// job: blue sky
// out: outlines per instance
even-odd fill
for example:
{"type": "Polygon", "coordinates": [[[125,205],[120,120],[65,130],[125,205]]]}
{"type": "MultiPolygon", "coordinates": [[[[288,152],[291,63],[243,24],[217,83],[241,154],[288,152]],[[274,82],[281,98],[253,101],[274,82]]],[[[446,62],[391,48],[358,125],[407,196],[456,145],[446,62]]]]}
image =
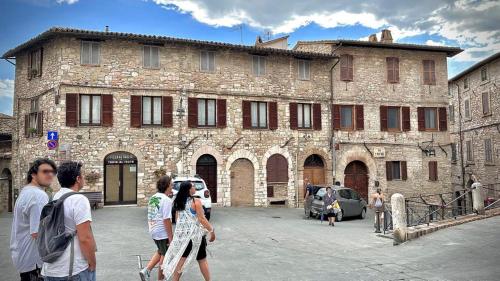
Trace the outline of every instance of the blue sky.
{"type": "MultiPolygon", "coordinates": [[[[446,2],[421,0],[419,8],[400,4],[406,1],[382,0],[370,1],[371,5],[350,5],[343,4],[339,1],[305,0],[276,0],[273,7],[268,5],[269,1],[217,0],[84,0],[3,0],[0,4],[0,9],[3,13],[0,19],[0,54],[9,50],[53,26],[58,26],[97,30],[103,30],[106,25],[113,31],[160,35],[235,43],[253,44],[257,35],[264,35],[270,31],[273,37],[288,34],[291,48],[297,40],[344,39],[363,39],[373,33],[377,33],[383,28],[390,28],[397,42],[424,44],[460,46],[468,51],[449,61],[449,78],[498,49],[499,39],[498,27],[495,23],[500,8],[499,1],[483,1],[463,0],[459,5],[446,2]],[[387,13],[386,5],[392,6],[396,13],[387,13]]],[[[0,113],[12,114],[12,105],[14,66],[3,60],[0,63],[0,113]]]]}

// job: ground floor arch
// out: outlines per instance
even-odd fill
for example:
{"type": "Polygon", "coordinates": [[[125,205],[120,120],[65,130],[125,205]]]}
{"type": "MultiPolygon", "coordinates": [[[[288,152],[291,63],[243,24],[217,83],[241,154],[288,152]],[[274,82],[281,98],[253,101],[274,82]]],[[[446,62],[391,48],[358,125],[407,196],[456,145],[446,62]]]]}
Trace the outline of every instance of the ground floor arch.
{"type": "Polygon", "coordinates": [[[200,176],[205,182],[210,192],[211,199],[213,203],[216,203],[218,198],[217,197],[217,161],[215,157],[209,154],[203,154],[197,159],[196,166],[196,174],[200,176]]]}
{"type": "Polygon", "coordinates": [[[369,178],[368,167],[362,161],[356,160],[349,163],[346,167],[344,171],[344,185],[353,189],[363,198],[368,201],[368,184],[369,178]]]}
{"type": "Polygon", "coordinates": [[[5,168],[2,172],[0,176],[0,182],[2,194],[1,202],[5,207],[5,208],[8,212],[12,212],[13,208],[13,184],[11,171],[7,168],[5,168]]]}
{"type": "Polygon", "coordinates": [[[134,154],[123,151],[116,151],[105,156],[104,161],[104,205],[137,204],[137,174],[138,162],[137,158],[134,154]]]}
{"type": "Polygon", "coordinates": [[[236,207],[241,206],[254,206],[255,189],[254,182],[254,166],[252,162],[248,159],[244,158],[239,158],[234,161],[231,165],[230,172],[230,185],[231,201],[231,205],[236,207]]]}

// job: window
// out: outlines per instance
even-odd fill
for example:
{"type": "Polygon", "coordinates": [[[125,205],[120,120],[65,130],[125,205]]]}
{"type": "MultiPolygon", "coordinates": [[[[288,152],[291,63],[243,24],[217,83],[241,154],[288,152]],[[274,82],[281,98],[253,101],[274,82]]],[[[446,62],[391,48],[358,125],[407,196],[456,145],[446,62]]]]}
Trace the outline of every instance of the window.
{"type": "Polygon", "coordinates": [[[265,102],[251,102],[251,127],[256,128],[267,128],[267,103],[265,102]]]}
{"type": "Polygon", "coordinates": [[[399,58],[395,57],[388,57],[386,58],[387,72],[387,81],[390,83],[398,83],[399,81],[399,58]]]}
{"type": "Polygon", "coordinates": [[[346,106],[342,105],[344,106],[340,106],[340,110],[341,120],[340,125],[341,129],[343,129],[352,130],[354,127],[353,116],[354,112],[353,110],[353,106],[346,106]]]}
{"type": "Polygon", "coordinates": [[[388,179],[393,180],[402,180],[401,161],[390,161],[388,162],[387,163],[387,168],[388,168],[386,172],[388,173],[388,179]]]}
{"type": "Polygon", "coordinates": [[[42,72],[42,62],[43,50],[42,48],[29,52],[28,71],[28,79],[30,79],[34,77],[40,77],[42,72]]]}
{"type": "Polygon", "coordinates": [[[254,55],[253,58],[253,74],[256,76],[261,76],[265,75],[266,71],[266,59],[264,56],[260,56],[254,55]]]}
{"type": "Polygon", "coordinates": [[[200,58],[200,70],[206,72],[214,72],[215,70],[215,52],[211,51],[201,51],[200,58]]]}
{"type": "Polygon", "coordinates": [[[81,48],[81,64],[88,65],[99,65],[100,48],[100,44],[99,42],[87,41],[82,41],[81,48]]]}
{"type": "Polygon", "coordinates": [[[401,111],[400,107],[388,107],[387,112],[388,121],[387,123],[387,127],[389,131],[400,131],[401,129],[400,123],[401,125],[400,111],[401,111]]]}
{"type": "Polygon", "coordinates": [[[423,72],[424,84],[427,85],[434,85],[436,84],[435,69],[435,64],[434,60],[423,60],[423,72]]]}
{"type": "Polygon", "coordinates": [[[457,161],[457,144],[455,143],[451,143],[451,162],[454,163],[457,161]]]}
{"type": "Polygon", "coordinates": [[[425,108],[425,129],[428,130],[437,130],[438,126],[437,119],[437,109],[435,108],[425,108]]]}
{"type": "Polygon", "coordinates": [[[340,80],[343,81],[353,81],[353,55],[343,54],[340,58],[340,80]]]}
{"type": "Polygon", "coordinates": [[[39,114],[38,116],[39,106],[39,100],[38,98],[34,98],[30,101],[31,105],[30,103],[29,125],[29,129],[31,130],[31,133],[35,133],[38,132],[38,122],[39,114]]]}
{"type": "Polygon", "coordinates": [[[437,161],[430,161],[428,162],[429,180],[432,181],[436,181],[438,180],[438,176],[437,161]]]}
{"type": "Polygon", "coordinates": [[[312,127],[311,116],[311,104],[299,104],[301,103],[297,104],[297,116],[298,128],[304,128],[308,129],[312,127]]]}
{"type": "Polygon", "coordinates": [[[465,99],[464,102],[464,113],[465,119],[469,119],[471,118],[470,109],[470,101],[469,99],[465,99]]]}
{"type": "Polygon", "coordinates": [[[216,100],[214,99],[198,99],[198,126],[203,127],[211,127],[216,125],[216,100]]]}
{"type": "Polygon", "coordinates": [[[80,95],[80,125],[101,125],[101,95],[80,95]]]}
{"type": "Polygon", "coordinates": [[[310,78],[310,61],[304,60],[298,60],[298,79],[303,80],[309,80],[310,78]]]}
{"type": "Polygon", "coordinates": [[[474,161],[473,156],[473,152],[472,141],[468,140],[467,142],[466,140],[466,152],[467,162],[472,162],[474,161]]]}
{"type": "Polygon", "coordinates": [[[491,139],[485,139],[484,142],[485,158],[485,162],[488,163],[493,163],[492,145],[491,139]]]}
{"type": "Polygon", "coordinates": [[[463,81],[464,86],[463,84],[464,89],[468,89],[469,87],[469,81],[468,77],[465,77],[463,81]]]}
{"type": "Polygon", "coordinates": [[[454,116],[454,105],[452,104],[450,105],[449,106],[449,120],[450,122],[454,122],[455,117],[454,116]]]}
{"type": "Polygon", "coordinates": [[[162,111],[162,98],[160,97],[148,97],[144,96],[146,97],[142,97],[142,124],[145,125],[161,125],[162,123],[162,119],[161,115],[162,111]]]}
{"type": "Polygon", "coordinates": [[[486,81],[488,79],[487,68],[485,67],[481,69],[481,81],[486,81]]]}
{"type": "Polygon", "coordinates": [[[158,68],[160,67],[159,58],[159,47],[155,46],[144,46],[143,49],[143,64],[144,68],[158,68]]]}
{"type": "Polygon", "coordinates": [[[488,92],[484,92],[483,94],[482,92],[482,105],[483,115],[487,115],[491,114],[490,109],[489,93],[488,92]]]}

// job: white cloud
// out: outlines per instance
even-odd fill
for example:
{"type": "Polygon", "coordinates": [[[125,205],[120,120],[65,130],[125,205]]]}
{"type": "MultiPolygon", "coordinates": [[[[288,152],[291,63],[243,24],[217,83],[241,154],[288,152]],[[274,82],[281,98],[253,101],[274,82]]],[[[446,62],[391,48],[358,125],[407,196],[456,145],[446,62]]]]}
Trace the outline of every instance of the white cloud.
{"type": "Polygon", "coordinates": [[[57,0],[55,1],[59,4],[63,4],[65,3],[70,5],[75,3],[79,1],[80,0],[57,0]]]}
{"type": "Polygon", "coordinates": [[[498,22],[498,16],[500,12],[500,0],[461,0],[457,1],[439,0],[419,0],[418,6],[405,1],[393,0],[373,0],[369,2],[342,0],[334,1],[312,0],[277,0],[271,1],[259,0],[152,0],[157,4],[168,9],[174,9],[180,12],[189,14],[197,21],[214,26],[230,27],[241,24],[246,24],[255,28],[271,30],[274,34],[285,33],[290,33],[299,28],[314,23],[325,28],[359,25],[373,29],[391,28],[394,40],[398,41],[408,37],[419,35],[429,35],[443,37],[441,41],[427,40],[428,44],[448,45],[457,43],[463,48],[472,48],[455,59],[458,60],[476,60],[488,52],[493,52],[500,42],[500,34],[498,22]]]}
{"type": "Polygon", "coordinates": [[[0,97],[4,97],[13,98],[14,92],[14,80],[8,79],[0,79],[0,97]]]}

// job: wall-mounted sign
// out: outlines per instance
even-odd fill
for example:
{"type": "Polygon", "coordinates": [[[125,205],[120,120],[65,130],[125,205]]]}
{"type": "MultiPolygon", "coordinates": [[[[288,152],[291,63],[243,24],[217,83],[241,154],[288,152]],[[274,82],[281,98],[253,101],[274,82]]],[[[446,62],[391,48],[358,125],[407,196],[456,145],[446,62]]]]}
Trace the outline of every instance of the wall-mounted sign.
{"type": "Polygon", "coordinates": [[[376,147],[375,149],[374,147],[374,157],[377,158],[384,158],[385,156],[385,148],[380,147],[376,147]]]}

